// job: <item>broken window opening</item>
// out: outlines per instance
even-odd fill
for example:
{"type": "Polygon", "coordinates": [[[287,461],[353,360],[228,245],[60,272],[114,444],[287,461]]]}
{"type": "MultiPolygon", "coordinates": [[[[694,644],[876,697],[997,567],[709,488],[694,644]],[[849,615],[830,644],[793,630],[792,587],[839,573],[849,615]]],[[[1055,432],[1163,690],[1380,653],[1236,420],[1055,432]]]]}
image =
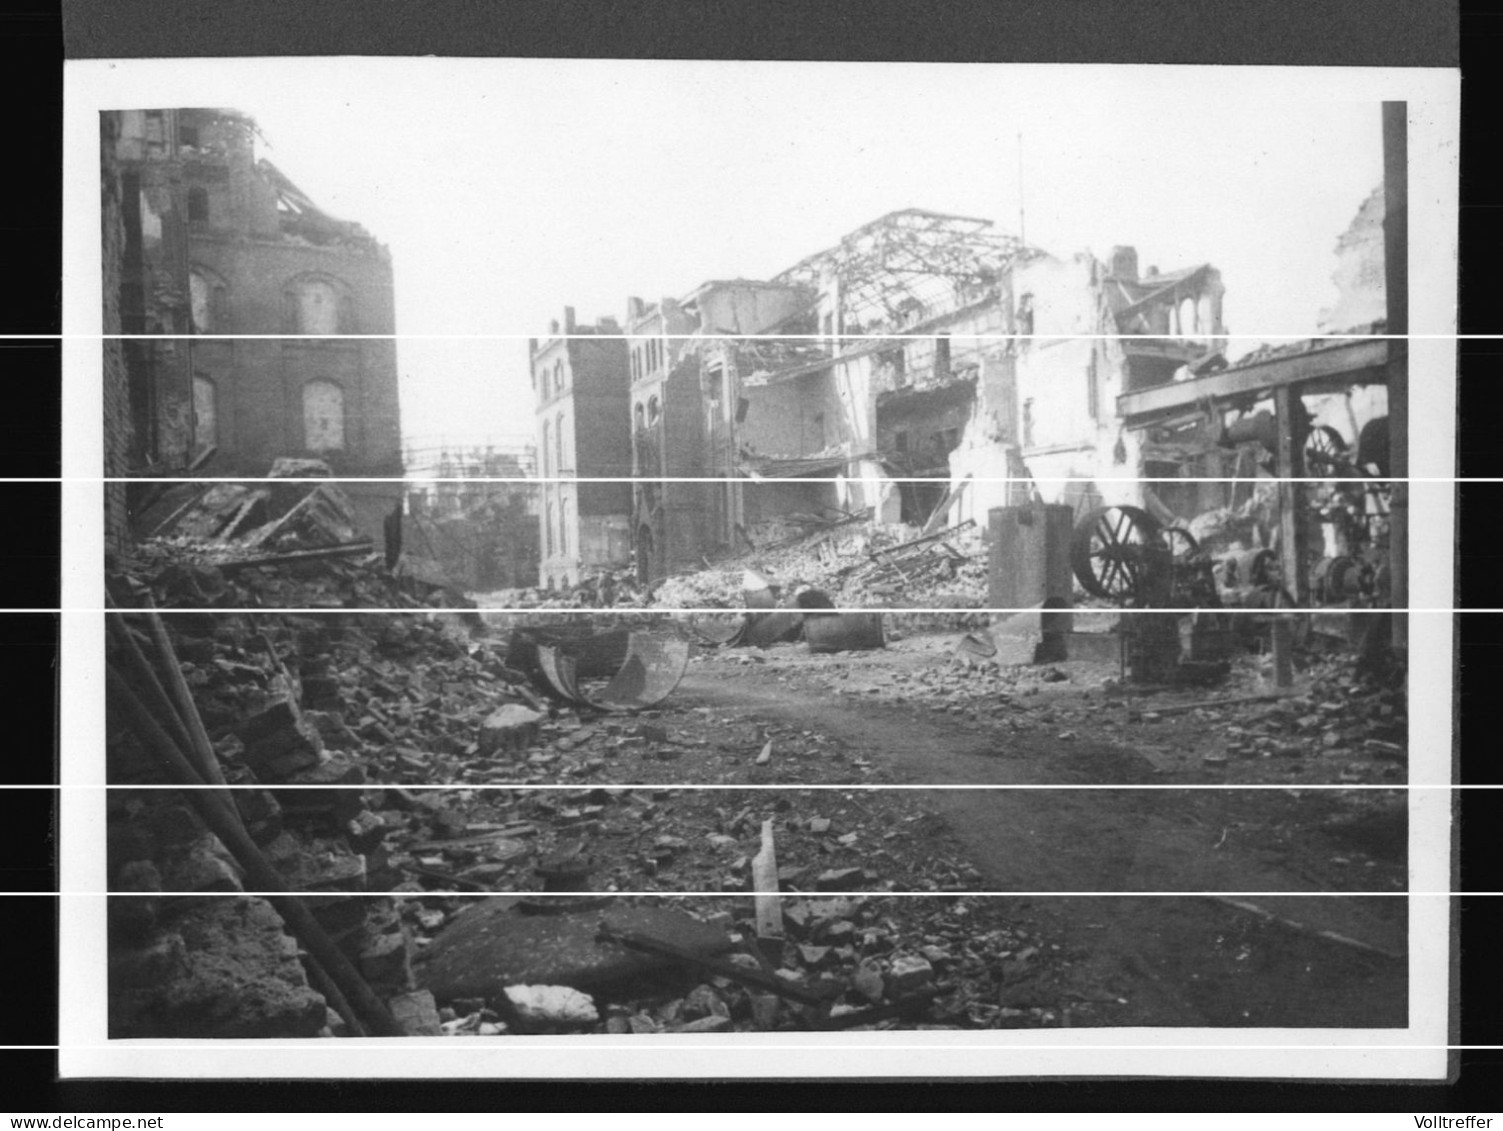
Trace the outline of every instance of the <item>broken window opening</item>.
{"type": "Polygon", "coordinates": [[[353,332],[353,304],[342,288],[329,279],[307,278],[295,282],[284,294],[284,332],[314,336],[329,336],[353,332]]]}
{"type": "Polygon", "coordinates": [[[660,416],[660,406],[658,397],[654,395],[649,399],[647,407],[647,422],[649,427],[656,425],[660,416]]]}
{"type": "Polygon", "coordinates": [[[901,348],[886,351],[879,355],[883,364],[887,369],[890,375],[893,388],[902,388],[907,386],[908,382],[907,377],[905,351],[901,348]]]}
{"type": "Polygon", "coordinates": [[[951,373],[951,342],[948,334],[942,334],[935,338],[933,371],[936,379],[946,379],[951,373]]]}
{"type": "Polygon", "coordinates": [[[723,367],[715,367],[709,371],[709,377],[707,391],[708,399],[712,405],[718,405],[722,402],[725,380],[725,375],[723,367]]]}
{"type": "Polygon", "coordinates": [[[334,382],[321,378],[308,381],[303,387],[303,405],[305,448],[312,452],[342,451],[345,447],[344,396],[342,388],[334,382]]]}
{"type": "Polygon", "coordinates": [[[195,375],[193,382],[193,431],[195,456],[217,444],[217,387],[213,380],[202,375],[195,375]]]}
{"type": "Polygon", "coordinates": [[[644,405],[639,401],[634,408],[634,423],[637,431],[642,431],[645,427],[646,421],[644,405]]]}
{"type": "Polygon", "coordinates": [[[196,148],[200,147],[200,138],[198,126],[183,124],[178,127],[178,140],[180,146],[196,148]]]}
{"type": "Polygon", "coordinates": [[[188,191],[188,221],[193,222],[206,222],[210,219],[208,190],[202,187],[191,187],[188,191]]]}

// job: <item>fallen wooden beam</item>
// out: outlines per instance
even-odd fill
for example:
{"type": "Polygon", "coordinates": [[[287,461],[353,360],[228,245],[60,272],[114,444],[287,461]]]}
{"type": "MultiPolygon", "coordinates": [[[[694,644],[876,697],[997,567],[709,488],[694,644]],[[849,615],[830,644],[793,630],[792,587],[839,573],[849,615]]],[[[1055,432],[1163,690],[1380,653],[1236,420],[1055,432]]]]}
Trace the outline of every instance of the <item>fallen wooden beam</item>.
{"type": "Polygon", "coordinates": [[[107,690],[124,710],[128,722],[142,743],[154,752],[212,832],[223,843],[244,870],[252,890],[263,893],[298,940],[338,986],[364,1028],[376,1036],[406,1036],[383,1001],[377,996],[351,961],[330,938],[302,899],[286,894],[285,882],[247,833],[234,807],[225,803],[219,792],[205,789],[205,781],[112,663],[107,663],[107,690]]]}
{"type": "Polygon", "coordinates": [[[759,940],[774,942],[780,946],[783,940],[783,931],[778,870],[776,859],[772,819],[764,821],[761,830],[761,849],[752,861],[752,876],[755,895],[755,922],[759,940]]]}
{"type": "Polygon", "coordinates": [[[246,568],[339,557],[372,552],[375,543],[366,540],[329,547],[248,558],[215,563],[220,572],[229,572],[246,568]]]}

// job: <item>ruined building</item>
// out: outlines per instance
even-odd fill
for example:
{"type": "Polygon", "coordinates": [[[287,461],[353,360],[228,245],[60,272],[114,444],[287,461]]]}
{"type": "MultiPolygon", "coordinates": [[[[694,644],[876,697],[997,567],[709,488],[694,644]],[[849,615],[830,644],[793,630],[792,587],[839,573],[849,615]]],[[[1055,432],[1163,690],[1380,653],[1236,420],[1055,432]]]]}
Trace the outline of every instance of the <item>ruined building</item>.
{"type": "MultiPolygon", "coordinates": [[[[409,479],[404,536],[407,567],[412,570],[419,559],[433,564],[435,579],[469,593],[537,586],[539,577],[541,523],[537,484],[533,481],[535,458],[531,448],[511,451],[488,447],[446,448],[429,467],[432,478],[409,479]]],[[[418,461],[410,453],[407,461],[410,473],[418,461]]]]}
{"type": "MultiPolygon", "coordinates": [[[[279,457],[326,460],[337,477],[402,477],[395,341],[351,336],[394,334],[392,267],[388,250],[357,224],[325,214],[278,168],[256,154],[254,119],[229,109],[119,110],[102,115],[106,212],[105,333],[177,335],[154,341],[126,341],[120,347],[127,387],[126,412],[106,415],[107,434],[125,439],[127,473],[134,476],[182,476],[199,469],[216,477],[265,475],[279,457]]],[[[364,484],[349,490],[363,528],[379,535],[381,518],[400,498],[399,484],[364,484]]]]}
{"type": "Polygon", "coordinates": [[[528,341],[537,428],[538,473],[542,481],[540,525],[542,546],[541,585],[549,589],[573,586],[606,570],[627,569],[631,558],[631,452],[628,350],[619,324],[606,317],[594,325],[577,324],[573,308],[565,308],[564,323],[552,322],[548,339],[528,341]]]}
{"type": "Polygon", "coordinates": [[[736,545],[763,516],[762,505],[776,502],[765,494],[747,496],[742,490],[744,454],[751,443],[790,427],[799,432],[818,423],[804,417],[802,400],[762,397],[743,381],[756,367],[758,343],[738,336],[794,332],[797,319],[809,313],[813,294],[797,286],[746,280],[708,281],[680,300],[665,298],[649,309],[639,298],[629,298],[626,328],[631,370],[633,509],[633,541],[639,578],[647,580],[699,565],[708,550],[736,545]]]}
{"type": "Polygon", "coordinates": [[[1084,506],[1100,500],[1141,502],[1137,480],[1146,466],[1137,438],[1122,429],[1115,410],[1118,395],[1168,381],[1217,352],[1222,336],[1220,275],[1208,264],[1167,274],[1139,270],[1133,248],[1117,248],[1108,264],[1086,254],[1059,260],[977,219],[911,209],[880,217],[768,281],[711,281],[679,300],[628,301],[634,476],[633,538],[643,580],[699,566],[705,556],[766,544],[805,524],[869,512],[880,523],[983,520],[989,509],[1036,495],[1084,506]]]}

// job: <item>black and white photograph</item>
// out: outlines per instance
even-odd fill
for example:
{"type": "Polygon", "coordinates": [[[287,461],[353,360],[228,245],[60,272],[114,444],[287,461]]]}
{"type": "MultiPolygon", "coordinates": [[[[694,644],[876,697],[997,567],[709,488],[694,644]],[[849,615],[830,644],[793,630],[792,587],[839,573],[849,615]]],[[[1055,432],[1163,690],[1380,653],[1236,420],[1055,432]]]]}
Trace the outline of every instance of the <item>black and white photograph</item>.
{"type": "Polygon", "coordinates": [[[82,787],[64,814],[64,967],[97,971],[64,990],[64,1065],[133,1075],[795,1075],[830,1071],[858,1051],[872,1074],[1020,1075],[1443,1076],[1448,1006],[1458,81],[1443,70],[548,60],[290,58],[70,63],[67,92],[64,670],[63,785],[82,787]]]}

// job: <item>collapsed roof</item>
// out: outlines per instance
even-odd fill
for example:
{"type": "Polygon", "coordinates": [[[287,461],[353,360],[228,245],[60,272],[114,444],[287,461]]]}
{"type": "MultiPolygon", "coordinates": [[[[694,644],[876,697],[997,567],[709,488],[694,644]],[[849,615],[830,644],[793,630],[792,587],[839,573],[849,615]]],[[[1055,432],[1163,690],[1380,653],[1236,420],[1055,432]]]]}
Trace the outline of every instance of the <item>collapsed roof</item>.
{"type": "Polygon", "coordinates": [[[917,209],[904,209],[887,214],[846,235],[837,245],[808,257],[775,277],[774,281],[818,287],[831,274],[836,280],[845,333],[909,325],[916,321],[975,301],[997,282],[1008,266],[1043,254],[1013,236],[993,231],[991,221],[917,209]]]}
{"type": "Polygon", "coordinates": [[[256,170],[274,192],[276,208],[283,231],[315,243],[325,243],[337,240],[375,241],[359,223],[337,219],[322,209],[288,177],[266,158],[256,161],[256,170]]]}

